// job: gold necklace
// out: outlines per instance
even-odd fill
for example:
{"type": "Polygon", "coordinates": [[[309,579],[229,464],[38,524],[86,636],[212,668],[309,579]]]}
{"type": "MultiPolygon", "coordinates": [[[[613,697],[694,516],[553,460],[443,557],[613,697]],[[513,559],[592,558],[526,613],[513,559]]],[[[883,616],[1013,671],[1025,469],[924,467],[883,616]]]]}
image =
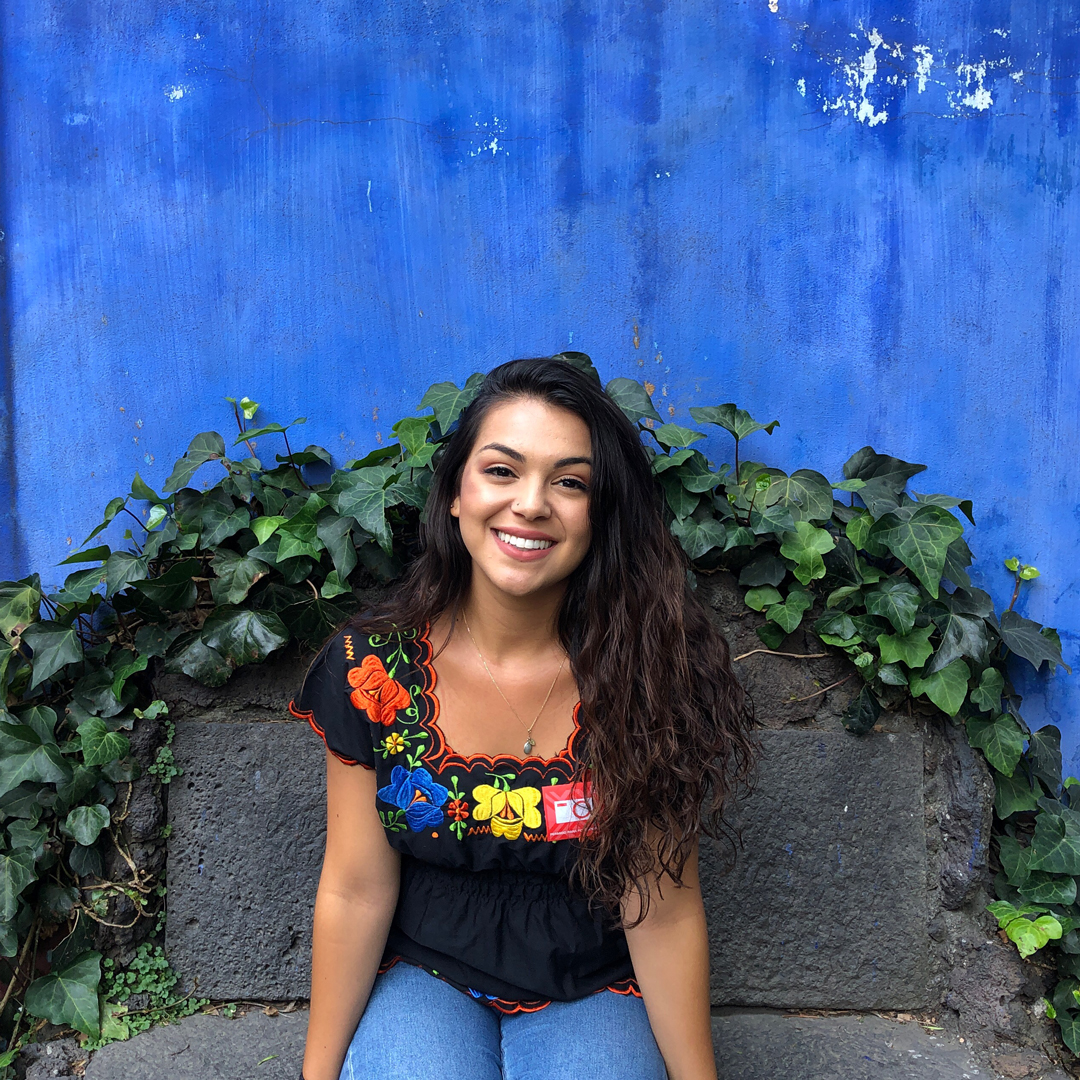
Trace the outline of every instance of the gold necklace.
{"type": "Polygon", "coordinates": [[[531,754],[536,744],[532,737],[532,731],[551,695],[555,685],[565,665],[566,657],[565,653],[563,659],[540,708],[530,725],[526,726],[497,683],[473,636],[463,609],[462,617],[468,634],[484,668],[496,689],[522,727],[526,730],[527,738],[523,748],[526,757],[531,754]]]}

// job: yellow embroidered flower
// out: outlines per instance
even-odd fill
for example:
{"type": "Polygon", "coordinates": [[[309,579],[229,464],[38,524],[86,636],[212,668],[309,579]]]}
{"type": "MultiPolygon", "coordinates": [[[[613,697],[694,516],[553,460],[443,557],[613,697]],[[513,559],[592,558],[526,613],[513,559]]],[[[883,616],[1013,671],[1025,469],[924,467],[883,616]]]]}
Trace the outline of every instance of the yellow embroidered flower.
{"type": "Polygon", "coordinates": [[[473,811],[474,820],[490,820],[492,835],[514,840],[520,837],[524,827],[539,828],[543,821],[541,813],[537,808],[542,798],[541,791],[533,787],[521,787],[510,791],[488,785],[479,785],[473,789],[472,794],[475,804],[473,811]]]}
{"type": "Polygon", "coordinates": [[[395,732],[389,735],[384,741],[385,748],[388,753],[394,755],[406,749],[405,741],[399,733],[395,732]]]}

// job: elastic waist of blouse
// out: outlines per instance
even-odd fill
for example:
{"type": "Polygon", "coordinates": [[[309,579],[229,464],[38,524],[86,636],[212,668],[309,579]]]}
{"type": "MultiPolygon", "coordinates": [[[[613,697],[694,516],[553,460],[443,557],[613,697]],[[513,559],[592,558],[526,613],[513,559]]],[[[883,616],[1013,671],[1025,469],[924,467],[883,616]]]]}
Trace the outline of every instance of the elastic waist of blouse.
{"type": "Polygon", "coordinates": [[[517,897],[550,902],[584,904],[585,900],[572,892],[565,876],[501,868],[478,870],[443,867],[404,856],[402,862],[402,889],[422,888],[450,896],[463,895],[496,898],[517,897]]]}

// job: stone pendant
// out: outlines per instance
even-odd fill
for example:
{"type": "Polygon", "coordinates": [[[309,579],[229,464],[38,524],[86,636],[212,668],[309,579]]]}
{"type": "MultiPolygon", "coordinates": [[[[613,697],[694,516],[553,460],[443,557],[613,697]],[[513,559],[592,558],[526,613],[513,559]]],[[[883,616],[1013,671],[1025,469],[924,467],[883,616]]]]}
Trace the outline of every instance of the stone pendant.
{"type": "Polygon", "coordinates": [[[523,749],[526,756],[530,755],[535,747],[535,743],[530,736],[524,744],[523,749]]]}

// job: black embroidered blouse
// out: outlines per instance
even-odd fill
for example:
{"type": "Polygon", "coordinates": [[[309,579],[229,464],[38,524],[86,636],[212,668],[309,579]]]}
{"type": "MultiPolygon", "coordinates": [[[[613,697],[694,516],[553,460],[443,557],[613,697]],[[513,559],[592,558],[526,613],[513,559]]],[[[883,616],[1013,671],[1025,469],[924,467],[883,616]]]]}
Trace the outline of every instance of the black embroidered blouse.
{"type": "Polygon", "coordinates": [[[456,754],[439,729],[431,645],[425,632],[366,636],[346,628],[333,639],[315,661],[290,711],[310,723],[332,753],[345,763],[374,769],[378,779],[377,806],[389,843],[401,853],[401,888],[381,970],[400,960],[414,963],[503,1012],[532,1011],[554,1000],[572,1000],[602,989],[638,994],[624,934],[570,890],[568,872],[588,811],[587,792],[570,778],[584,735],[575,709],[575,728],[563,750],[552,759],[456,754]]]}

